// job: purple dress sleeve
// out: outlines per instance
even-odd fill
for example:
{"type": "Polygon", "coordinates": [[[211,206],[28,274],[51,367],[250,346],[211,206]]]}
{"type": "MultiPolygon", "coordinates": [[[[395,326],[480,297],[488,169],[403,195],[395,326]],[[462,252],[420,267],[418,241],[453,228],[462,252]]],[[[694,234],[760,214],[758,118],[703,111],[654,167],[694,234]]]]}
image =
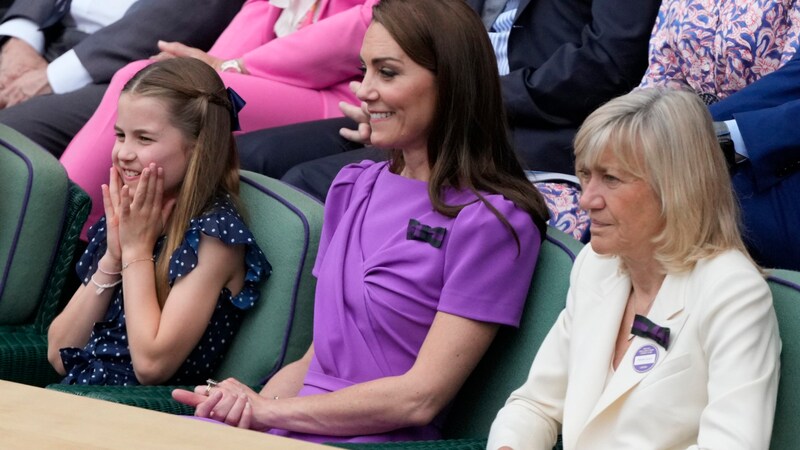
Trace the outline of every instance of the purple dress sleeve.
{"type": "Polygon", "coordinates": [[[444,264],[444,281],[438,311],[444,312],[476,320],[514,326],[518,326],[539,252],[541,239],[538,229],[528,214],[515,206],[512,202],[498,195],[487,195],[487,200],[504,216],[516,233],[519,240],[519,246],[508,228],[483,203],[477,202],[464,208],[459,214],[452,228],[444,264]]]}

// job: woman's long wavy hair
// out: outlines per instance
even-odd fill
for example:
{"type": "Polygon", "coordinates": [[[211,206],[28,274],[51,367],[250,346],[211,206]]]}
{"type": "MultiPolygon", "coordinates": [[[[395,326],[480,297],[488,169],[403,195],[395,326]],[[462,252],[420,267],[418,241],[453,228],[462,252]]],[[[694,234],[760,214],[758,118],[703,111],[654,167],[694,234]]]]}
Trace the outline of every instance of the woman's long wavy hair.
{"type": "Polygon", "coordinates": [[[187,170],[183,181],[179,188],[174,209],[165,227],[166,238],[157,257],[155,276],[159,303],[163,307],[170,290],[168,279],[170,257],[180,244],[191,219],[203,213],[219,195],[229,194],[235,205],[239,207],[239,167],[238,154],[232,133],[231,104],[225,87],[217,72],[205,63],[193,58],[175,58],[154,63],[141,70],[123,87],[122,94],[156,98],[163,102],[168,109],[171,125],[180,130],[189,145],[187,170]]]}
{"type": "MultiPolygon", "coordinates": [[[[449,187],[473,191],[510,231],[519,245],[518,236],[504,216],[487,201],[480,192],[500,194],[528,213],[544,237],[546,219],[549,214],[541,194],[527,179],[509,138],[495,54],[480,18],[463,0],[383,0],[373,8],[373,22],[381,24],[411,60],[435,74],[437,88],[436,109],[427,143],[428,159],[431,170],[428,192],[435,211],[454,218],[465,205],[450,205],[443,200],[444,188],[449,187]]],[[[398,174],[405,165],[401,151],[393,150],[391,170],[398,174]]]]}

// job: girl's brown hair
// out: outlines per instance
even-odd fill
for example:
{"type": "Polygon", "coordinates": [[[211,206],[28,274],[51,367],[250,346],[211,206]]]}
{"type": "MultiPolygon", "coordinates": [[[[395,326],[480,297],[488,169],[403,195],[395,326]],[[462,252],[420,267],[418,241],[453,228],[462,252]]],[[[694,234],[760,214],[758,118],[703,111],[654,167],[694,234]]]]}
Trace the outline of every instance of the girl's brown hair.
{"type": "Polygon", "coordinates": [[[239,187],[238,154],[232,132],[231,111],[233,107],[224,84],[214,69],[199,60],[191,58],[175,58],[154,63],[139,71],[122,89],[123,94],[158,98],[167,106],[172,125],[180,130],[190,145],[187,170],[179,191],[174,209],[165,227],[166,239],[159,252],[155,272],[158,301],[163,307],[170,290],[168,279],[170,257],[180,244],[191,219],[203,213],[219,195],[228,194],[236,207],[240,207],[238,197],[239,187]]]}

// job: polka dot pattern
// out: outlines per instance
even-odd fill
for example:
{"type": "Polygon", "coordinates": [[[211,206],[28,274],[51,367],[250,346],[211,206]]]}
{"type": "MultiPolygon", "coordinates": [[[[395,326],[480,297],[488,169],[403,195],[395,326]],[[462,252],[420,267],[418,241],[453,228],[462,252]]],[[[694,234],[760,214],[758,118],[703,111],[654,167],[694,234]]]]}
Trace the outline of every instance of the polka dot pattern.
{"type": "MultiPolygon", "coordinates": [[[[171,256],[169,284],[191,272],[197,264],[197,252],[201,232],[231,245],[244,245],[246,269],[245,285],[241,292],[234,297],[226,287],[222,289],[214,312],[200,341],[167,384],[201,384],[214,373],[241,323],[244,311],[253,307],[259,298],[258,284],[267,278],[271,272],[271,267],[241,217],[227,196],[214,203],[207,212],[191,221],[182,243],[171,256]]],[[[94,326],[88,344],[83,348],[64,348],[59,351],[67,374],[62,384],[117,385],[137,385],[128,347],[122,286],[115,287],[114,297],[104,318],[94,326]]],[[[90,242],[75,268],[84,284],[88,283],[106,249],[106,237],[105,218],[101,218],[89,231],[90,242]]],[[[156,246],[155,255],[163,239],[156,246]]]]}

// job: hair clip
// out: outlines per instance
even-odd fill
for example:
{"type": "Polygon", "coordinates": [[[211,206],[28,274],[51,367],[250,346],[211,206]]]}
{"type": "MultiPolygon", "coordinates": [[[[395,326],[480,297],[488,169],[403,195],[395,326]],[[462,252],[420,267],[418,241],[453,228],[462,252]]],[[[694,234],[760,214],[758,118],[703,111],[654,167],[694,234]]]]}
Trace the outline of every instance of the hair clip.
{"type": "Polygon", "coordinates": [[[228,87],[226,89],[228,97],[231,103],[230,116],[231,114],[231,123],[232,131],[240,131],[241,129],[239,120],[238,115],[239,111],[246,105],[246,101],[240,96],[232,88],[228,87]]]}

